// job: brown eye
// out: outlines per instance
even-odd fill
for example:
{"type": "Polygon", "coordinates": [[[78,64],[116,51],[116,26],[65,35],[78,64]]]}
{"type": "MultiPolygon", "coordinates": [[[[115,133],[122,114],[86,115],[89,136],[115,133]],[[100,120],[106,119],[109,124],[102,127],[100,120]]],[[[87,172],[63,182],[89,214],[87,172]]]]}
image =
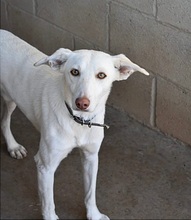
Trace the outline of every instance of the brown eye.
{"type": "Polygon", "coordinates": [[[97,78],[102,79],[103,79],[108,76],[104,73],[102,72],[101,72],[97,74],[97,78]]]}
{"type": "Polygon", "coordinates": [[[78,76],[80,74],[79,71],[80,70],[74,69],[73,69],[69,72],[74,76],[78,76]]]}

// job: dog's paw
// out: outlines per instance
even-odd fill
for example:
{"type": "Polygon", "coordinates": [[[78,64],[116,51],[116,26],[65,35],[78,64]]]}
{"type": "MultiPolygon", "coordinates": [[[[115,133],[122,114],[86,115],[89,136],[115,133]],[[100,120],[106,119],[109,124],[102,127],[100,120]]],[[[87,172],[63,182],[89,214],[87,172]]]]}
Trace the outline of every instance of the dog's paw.
{"type": "Polygon", "coordinates": [[[109,217],[103,214],[101,214],[101,216],[99,220],[110,220],[109,217]]]}
{"type": "Polygon", "coordinates": [[[27,156],[27,151],[23,146],[19,145],[13,149],[9,150],[9,152],[11,156],[12,157],[16,159],[22,159],[27,156]]]}
{"type": "Polygon", "coordinates": [[[103,214],[98,215],[100,216],[96,216],[90,217],[89,215],[88,220],[109,220],[111,219],[107,216],[103,214]]]}
{"type": "Polygon", "coordinates": [[[90,220],[110,220],[109,217],[99,212],[97,208],[94,210],[93,210],[87,214],[87,219],[90,220]]]}
{"type": "Polygon", "coordinates": [[[46,220],[59,220],[59,217],[55,214],[51,214],[53,215],[50,215],[46,216],[48,215],[43,215],[43,219],[46,220]]]}

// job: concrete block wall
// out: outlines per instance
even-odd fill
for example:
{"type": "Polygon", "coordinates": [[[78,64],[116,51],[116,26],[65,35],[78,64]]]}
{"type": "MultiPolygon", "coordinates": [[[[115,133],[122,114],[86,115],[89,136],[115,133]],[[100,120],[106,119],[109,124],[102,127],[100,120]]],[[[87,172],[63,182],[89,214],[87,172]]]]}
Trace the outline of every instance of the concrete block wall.
{"type": "Polygon", "coordinates": [[[139,73],[135,73],[126,81],[114,83],[113,90],[107,103],[120,110],[128,112],[128,114],[143,123],[151,127],[162,131],[191,145],[191,12],[191,0],[95,0],[29,0],[1,0],[1,28],[9,30],[44,52],[50,54],[60,47],[64,47],[72,49],[80,49],[84,48],[101,50],[115,54],[123,53],[135,62],[146,69],[151,73],[150,77],[143,76],[139,73]]]}

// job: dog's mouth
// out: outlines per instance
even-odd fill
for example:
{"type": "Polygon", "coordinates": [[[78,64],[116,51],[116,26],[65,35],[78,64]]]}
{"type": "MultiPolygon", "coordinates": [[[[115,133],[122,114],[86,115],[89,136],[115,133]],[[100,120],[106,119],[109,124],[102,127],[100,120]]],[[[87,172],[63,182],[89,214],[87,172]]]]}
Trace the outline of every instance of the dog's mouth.
{"type": "Polygon", "coordinates": [[[72,109],[75,111],[80,112],[90,112],[90,110],[88,109],[82,110],[78,108],[74,108],[76,109],[72,109]]]}

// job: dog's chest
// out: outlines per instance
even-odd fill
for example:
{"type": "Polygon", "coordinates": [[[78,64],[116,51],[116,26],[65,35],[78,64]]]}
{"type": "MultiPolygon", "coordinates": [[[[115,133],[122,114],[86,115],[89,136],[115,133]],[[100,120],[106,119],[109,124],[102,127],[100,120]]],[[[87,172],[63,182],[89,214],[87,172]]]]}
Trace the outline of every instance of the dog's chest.
{"type": "Polygon", "coordinates": [[[79,127],[79,125],[77,129],[76,128],[74,133],[73,133],[76,146],[80,147],[88,144],[93,140],[90,137],[94,136],[94,131],[90,130],[92,128],[79,127]]]}
{"type": "Polygon", "coordinates": [[[76,147],[83,147],[93,145],[96,143],[100,143],[101,140],[102,142],[103,136],[103,129],[101,128],[97,128],[93,127],[89,128],[88,126],[80,126],[82,125],[76,127],[78,128],[74,130],[76,131],[73,133],[76,147]]]}

